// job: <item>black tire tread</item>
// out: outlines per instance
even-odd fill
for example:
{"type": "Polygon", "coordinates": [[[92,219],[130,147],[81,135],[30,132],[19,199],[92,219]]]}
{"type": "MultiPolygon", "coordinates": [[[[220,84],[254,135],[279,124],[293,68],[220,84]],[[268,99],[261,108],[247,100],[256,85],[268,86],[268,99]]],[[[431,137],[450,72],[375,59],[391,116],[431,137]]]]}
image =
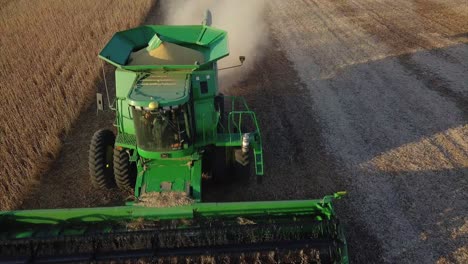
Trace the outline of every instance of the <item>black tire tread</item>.
{"type": "Polygon", "coordinates": [[[224,183],[230,178],[228,174],[229,174],[229,167],[227,164],[227,158],[228,160],[226,147],[216,147],[213,154],[213,160],[212,164],[213,168],[213,177],[215,182],[218,183],[224,183]]]}
{"type": "Polygon", "coordinates": [[[237,149],[237,148],[233,150],[234,152],[234,154],[235,162],[240,165],[244,167],[249,166],[250,164],[250,157],[249,153],[244,153],[241,148],[237,149]]]}
{"type": "Polygon", "coordinates": [[[136,174],[136,169],[135,164],[130,163],[130,158],[128,153],[124,149],[120,150],[115,148],[114,151],[114,174],[115,180],[117,187],[124,190],[127,189],[131,189],[135,186],[136,174]]]}
{"type": "MultiPolygon", "coordinates": [[[[92,138],[89,149],[89,155],[88,162],[90,177],[92,183],[95,187],[103,189],[108,189],[114,187],[115,184],[113,178],[112,172],[112,168],[105,168],[106,160],[106,153],[108,145],[113,147],[115,140],[115,136],[112,131],[106,129],[103,129],[96,131],[92,138]]],[[[109,164],[113,164],[110,161],[109,164]]]]}

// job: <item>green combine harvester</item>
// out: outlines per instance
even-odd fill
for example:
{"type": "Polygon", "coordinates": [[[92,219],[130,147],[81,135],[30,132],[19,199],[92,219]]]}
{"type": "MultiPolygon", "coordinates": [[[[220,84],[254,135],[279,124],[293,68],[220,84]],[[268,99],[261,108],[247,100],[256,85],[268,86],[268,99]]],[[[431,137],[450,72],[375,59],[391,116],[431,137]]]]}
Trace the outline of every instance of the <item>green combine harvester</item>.
{"type": "Polygon", "coordinates": [[[116,33],[98,56],[115,67],[116,99],[112,107],[116,114],[115,123],[117,133],[104,129],[96,132],[91,141],[89,155],[89,166],[92,184],[100,188],[121,188],[134,194],[134,200],[117,207],[0,211],[0,263],[83,262],[132,259],[188,262],[225,262],[228,257],[233,262],[279,262],[348,263],[347,248],[344,235],[333,208],[332,201],[341,197],[343,193],[337,193],[318,200],[266,201],[220,203],[204,202],[203,181],[221,185],[240,176],[253,174],[261,180],[264,170],[261,135],[255,113],[249,109],[243,98],[224,96],[218,92],[218,61],[229,54],[226,32],[203,24],[188,26],[148,25],[116,33]]]}

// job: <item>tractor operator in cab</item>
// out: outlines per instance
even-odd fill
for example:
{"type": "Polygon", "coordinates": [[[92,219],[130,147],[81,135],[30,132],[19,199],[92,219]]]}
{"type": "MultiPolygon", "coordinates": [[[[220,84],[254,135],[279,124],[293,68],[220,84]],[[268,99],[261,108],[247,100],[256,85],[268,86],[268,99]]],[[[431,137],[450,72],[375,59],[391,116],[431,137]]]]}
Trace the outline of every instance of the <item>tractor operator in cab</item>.
{"type": "Polygon", "coordinates": [[[164,151],[171,150],[180,149],[181,147],[180,137],[178,129],[178,123],[176,119],[176,110],[171,110],[169,111],[155,111],[157,112],[145,111],[141,117],[141,121],[140,121],[143,126],[142,128],[144,136],[147,140],[147,148],[152,149],[159,151],[164,151]]]}

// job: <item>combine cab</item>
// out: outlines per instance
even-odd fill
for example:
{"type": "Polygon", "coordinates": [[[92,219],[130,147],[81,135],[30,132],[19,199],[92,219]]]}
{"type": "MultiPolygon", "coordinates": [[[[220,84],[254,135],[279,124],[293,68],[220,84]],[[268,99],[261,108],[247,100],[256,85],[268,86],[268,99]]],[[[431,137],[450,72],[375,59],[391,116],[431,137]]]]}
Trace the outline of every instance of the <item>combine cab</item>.
{"type": "Polygon", "coordinates": [[[341,192],[318,200],[208,203],[203,200],[202,182],[211,181],[222,185],[229,177],[250,176],[263,177],[263,157],[261,136],[255,113],[249,109],[243,98],[224,96],[218,92],[218,72],[216,61],[228,55],[226,32],[204,25],[192,26],[144,26],[116,33],[98,56],[115,67],[116,99],[112,107],[116,114],[115,124],[117,133],[109,130],[98,130],[90,141],[89,166],[91,181],[98,188],[119,188],[133,191],[135,200],[117,207],[12,211],[0,213],[0,262],[69,262],[132,259],[201,262],[218,262],[233,258],[237,261],[347,263],[347,249],[344,236],[332,206],[332,200],[341,197],[341,192]]]}

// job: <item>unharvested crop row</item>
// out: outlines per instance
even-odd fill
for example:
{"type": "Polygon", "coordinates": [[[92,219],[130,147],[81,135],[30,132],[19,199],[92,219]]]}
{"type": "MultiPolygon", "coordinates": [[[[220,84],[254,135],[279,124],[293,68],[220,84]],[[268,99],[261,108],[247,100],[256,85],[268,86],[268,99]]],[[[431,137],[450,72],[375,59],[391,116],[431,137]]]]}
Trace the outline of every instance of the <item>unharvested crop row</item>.
{"type": "Polygon", "coordinates": [[[124,1],[100,0],[63,1],[43,0],[39,1],[19,0],[17,1],[0,1],[0,91],[2,102],[0,109],[0,209],[10,209],[19,205],[24,196],[56,157],[61,147],[60,137],[67,132],[82,110],[89,106],[99,79],[100,65],[96,55],[114,32],[142,23],[154,0],[124,1]]]}

